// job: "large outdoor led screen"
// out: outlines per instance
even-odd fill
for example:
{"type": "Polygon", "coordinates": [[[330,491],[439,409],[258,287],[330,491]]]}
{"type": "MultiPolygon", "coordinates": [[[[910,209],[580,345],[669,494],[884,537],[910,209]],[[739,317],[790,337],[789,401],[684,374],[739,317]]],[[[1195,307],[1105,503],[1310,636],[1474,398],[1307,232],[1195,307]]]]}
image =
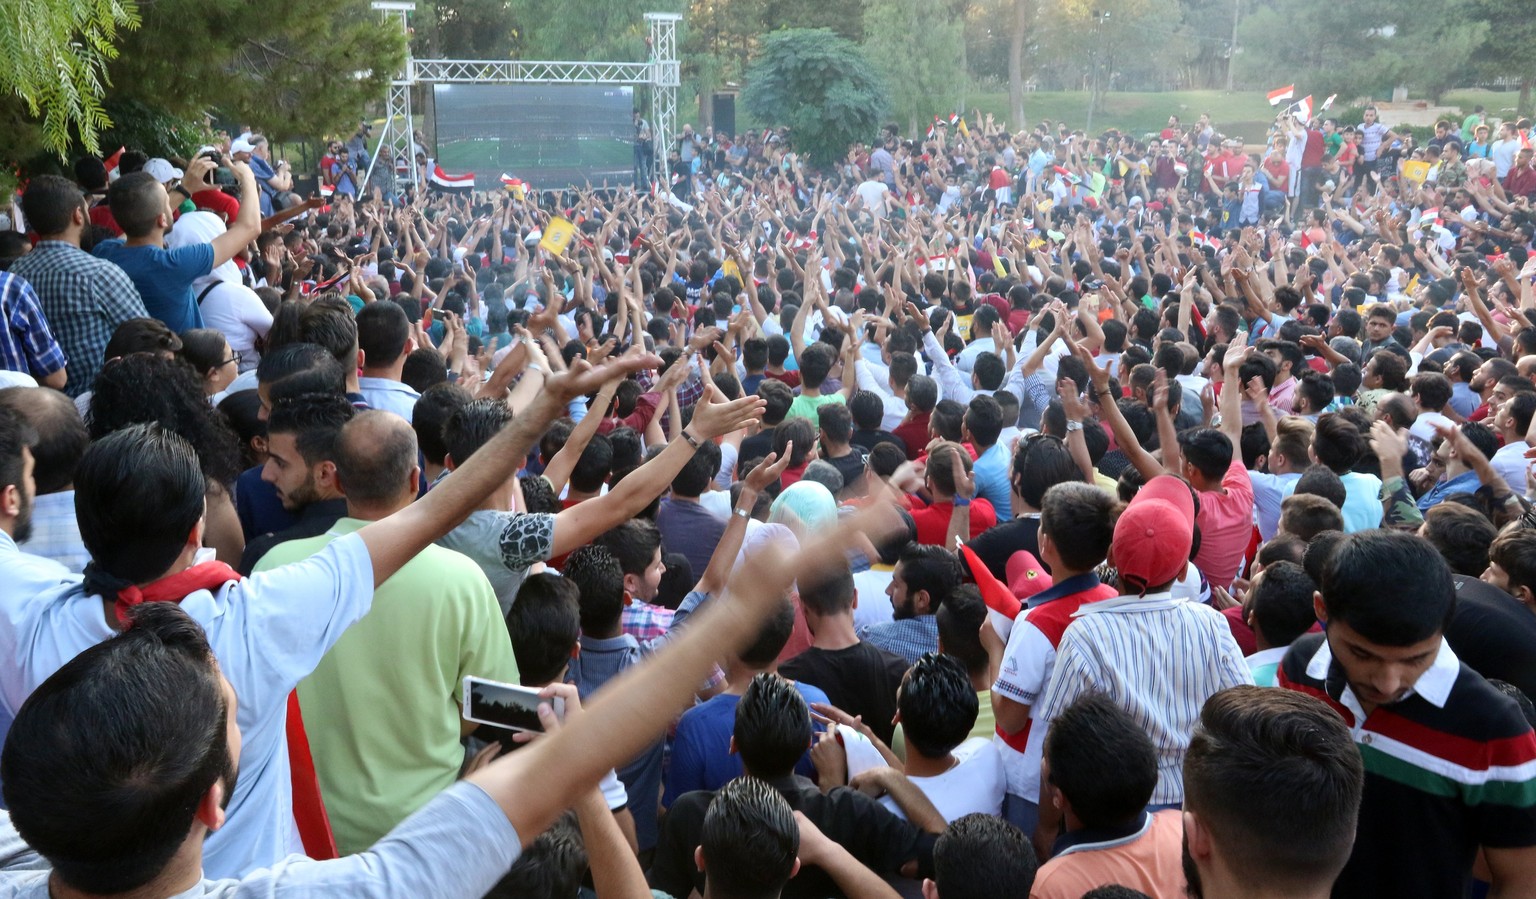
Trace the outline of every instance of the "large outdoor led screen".
{"type": "Polygon", "coordinates": [[[633,183],[633,87],[624,86],[582,85],[451,85],[434,87],[437,163],[449,174],[475,173],[477,189],[495,189],[503,173],[519,178],[538,190],[591,185],[633,183]]]}

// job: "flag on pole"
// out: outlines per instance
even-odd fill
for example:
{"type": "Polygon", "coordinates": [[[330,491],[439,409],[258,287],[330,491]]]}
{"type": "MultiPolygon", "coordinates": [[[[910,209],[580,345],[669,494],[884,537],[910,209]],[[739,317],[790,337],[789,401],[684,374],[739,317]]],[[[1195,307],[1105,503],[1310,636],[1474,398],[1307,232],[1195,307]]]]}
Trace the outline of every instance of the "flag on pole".
{"type": "Polygon", "coordinates": [[[959,113],[951,113],[949,119],[949,124],[952,126],[958,126],[961,120],[959,113]]]}
{"type": "Polygon", "coordinates": [[[931,140],[935,137],[940,120],[938,116],[935,116],[932,125],[929,126],[926,133],[926,139],[931,140]]]}
{"type": "Polygon", "coordinates": [[[440,165],[434,165],[429,180],[429,187],[440,192],[462,194],[472,193],[475,185],[475,177],[473,173],[467,173],[459,175],[451,175],[445,172],[440,165]]]}
{"type": "Polygon", "coordinates": [[[963,116],[958,119],[957,130],[963,136],[969,138],[970,134],[966,121],[963,116]]]}
{"type": "Polygon", "coordinates": [[[1291,108],[1297,119],[1303,122],[1309,121],[1312,117],[1313,101],[1313,96],[1309,95],[1293,104],[1291,108]]]}
{"type": "Polygon", "coordinates": [[[1267,94],[1268,101],[1271,106],[1275,106],[1282,102],[1290,100],[1294,97],[1295,89],[1295,85],[1293,84],[1288,86],[1272,91],[1267,94]]]}
{"type": "Polygon", "coordinates": [[[1421,228],[1442,224],[1439,214],[1439,209],[1436,207],[1424,211],[1420,215],[1419,220],[1419,224],[1421,228]]]}
{"type": "Polygon", "coordinates": [[[521,180],[504,173],[501,176],[500,181],[504,188],[513,195],[515,199],[522,200],[526,198],[527,184],[521,180]]]}
{"type": "Polygon", "coordinates": [[[1337,94],[1331,94],[1325,99],[1320,108],[1321,111],[1328,111],[1336,98],[1337,94]]]}

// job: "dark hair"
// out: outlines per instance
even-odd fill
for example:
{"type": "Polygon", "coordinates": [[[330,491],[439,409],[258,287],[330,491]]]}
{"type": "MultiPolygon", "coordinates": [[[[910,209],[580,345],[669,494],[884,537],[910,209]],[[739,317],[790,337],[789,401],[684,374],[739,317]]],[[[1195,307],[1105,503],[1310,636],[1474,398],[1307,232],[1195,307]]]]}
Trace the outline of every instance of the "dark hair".
{"type": "Polygon", "coordinates": [[[1199,427],[1187,429],[1178,433],[1177,438],[1184,459],[1208,480],[1220,482],[1231,466],[1233,457],[1233,444],[1227,434],[1212,428],[1199,427]]]}
{"type": "Polygon", "coordinates": [[[680,469],[671,482],[671,490],[674,495],[686,497],[697,497],[703,494],[720,470],[722,455],[719,446],[712,441],[706,440],[701,443],[687,463],[680,469]]]}
{"type": "Polygon", "coordinates": [[[1319,495],[1297,491],[1282,501],[1278,528],[1283,532],[1294,535],[1303,540],[1310,541],[1321,532],[1343,530],[1344,522],[1340,506],[1319,495]]]}
{"type": "Polygon", "coordinates": [[[351,504],[381,505],[398,501],[416,463],[418,450],[414,432],[399,416],[380,410],[364,410],[357,413],[342,429],[334,448],[337,482],[351,504]]]}
{"type": "Polygon", "coordinates": [[[968,673],[960,661],[948,656],[930,652],[922,655],[907,673],[898,694],[898,706],[908,746],[926,758],[941,759],[963,742],[976,722],[979,706],[976,692],[971,687],[968,673]]]}
{"type": "Polygon", "coordinates": [[[580,590],[572,580],[547,572],[541,572],[527,577],[519,588],[505,621],[521,680],[524,684],[541,685],[553,682],[568,663],[580,634],[580,590]]]}
{"type": "Polygon", "coordinates": [[[505,427],[514,417],[512,410],[504,401],[492,398],[471,399],[450,412],[442,427],[441,438],[446,453],[453,458],[455,466],[461,465],[505,427]]]}
{"type": "Polygon", "coordinates": [[[1301,892],[1331,883],[1349,858],[1354,842],[1364,776],[1360,753],[1340,716],[1318,700],[1295,691],[1243,685],[1216,693],[1205,702],[1184,760],[1185,809],[1202,819],[1230,862],[1230,870],[1245,886],[1301,892]]]}
{"type": "Polygon", "coordinates": [[[433,385],[422,392],[414,405],[411,423],[417,437],[418,445],[425,460],[435,465],[443,465],[448,449],[444,436],[444,430],[447,422],[454,412],[472,401],[473,397],[467,390],[456,384],[446,382],[433,385]]]}
{"type": "Polygon", "coordinates": [[[736,706],[733,734],[745,771],[752,776],[772,778],[787,775],[809,748],[811,737],[811,723],[808,705],[794,684],[774,673],[760,673],[753,677],[736,706]]]}
{"type": "Polygon", "coordinates": [[[344,427],[356,414],[353,405],[342,396],[328,393],[308,393],[275,402],[268,420],[267,434],[292,434],[298,451],[309,467],[325,461],[335,461],[337,441],[344,427]]]}
{"type": "Polygon", "coordinates": [[[929,424],[932,433],[944,440],[958,444],[963,440],[962,427],[965,415],[965,407],[954,399],[943,399],[936,403],[931,413],[929,424]]]}
{"type": "MultiPolygon", "coordinates": [[[[89,445],[88,433],[75,405],[65,394],[53,390],[23,387],[0,389],[0,409],[7,409],[22,419],[36,432],[26,444],[30,447],[34,462],[33,476],[37,495],[45,495],[61,491],[73,482],[77,464],[89,445]]],[[[20,473],[16,472],[0,472],[0,482],[19,483],[20,473]]],[[[9,459],[11,452],[5,451],[4,455],[9,459]]],[[[19,463],[19,449],[16,454],[19,463]]]]}
{"type": "Polygon", "coordinates": [[[1039,865],[1028,835],[1000,817],[983,813],[972,813],[952,821],[934,844],[933,853],[934,880],[942,899],[991,899],[1028,896],[1039,865]]]}
{"type": "MultiPolygon", "coordinates": [[[[848,400],[846,405],[854,425],[861,430],[877,430],[881,428],[884,412],[884,403],[876,393],[866,390],[859,390],[848,400]]],[[[838,405],[834,403],[823,407],[828,408],[838,405]]]]}
{"type": "Polygon", "coordinates": [[[356,369],[356,352],[359,348],[357,323],[352,314],[351,308],[344,300],[328,301],[323,297],[313,301],[298,313],[299,342],[311,343],[322,346],[345,370],[356,369]]]}
{"type": "Polygon", "coordinates": [[[108,187],[108,201],[114,220],[128,238],[145,237],[155,228],[160,217],[166,214],[165,190],[152,174],[140,171],[122,175],[108,187]]]}
{"type": "MultiPolygon", "coordinates": [[[[24,465],[23,450],[29,450],[38,443],[38,432],[18,411],[0,405],[0,491],[14,485],[25,503],[27,499],[24,481],[24,465]]],[[[28,511],[24,505],[22,515],[26,515],[28,511]]],[[[19,539],[25,539],[25,535],[17,535],[19,539]]]]}
{"type": "Polygon", "coordinates": [[[74,211],[80,210],[84,214],[85,198],[83,192],[75,183],[57,175],[43,174],[34,176],[27,182],[26,189],[21,198],[21,209],[28,225],[41,236],[46,237],[61,234],[69,229],[74,211]]]}
{"type": "Polygon", "coordinates": [[[1508,591],[1512,593],[1524,586],[1536,594],[1536,531],[1522,528],[1505,531],[1494,540],[1489,550],[1489,562],[1497,564],[1506,573],[1508,591]]]}
{"type": "Polygon", "coordinates": [[[1118,884],[1107,884],[1095,888],[1083,894],[1082,899],[1152,899],[1148,894],[1130,887],[1118,884]]]}
{"type": "Polygon", "coordinates": [[[1387,646],[1409,646],[1426,640],[1443,631],[1454,610],[1456,592],[1449,567],[1432,545],[1412,534],[1386,531],[1367,531],[1347,536],[1327,561],[1320,584],[1329,621],[1339,620],[1371,642],[1387,646]]]}
{"type": "Polygon", "coordinates": [[[87,427],[94,440],[133,424],[155,422],[173,431],[189,441],[195,451],[205,478],[229,488],[241,472],[239,440],[227,423],[209,403],[198,376],[183,362],[148,354],[135,354],[116,360],[102,368],[96,377],[87,427]]]}
{"type": "Polygon", "coordinates": [[[852,608],[855,595],[855,587],[850,569],[845,564],[831,571],[802,578],[798,582],[798,594],[801,604],[809,611],[824,617],[847,611],[852,608]]]}
{"type": "Polygon", "coordinates": [[[795,620],[794,607],[788,597],[784,597],[777,608],[765,621],[753,642],[739,653],[741,663],[752,669],[759,670],[769,668],[782,652],[792,633],[795,620]]]}
{"type": "Polygon", "coordinates": [[[1320,463],[1339,475],[1346,473],[1363,457],[1369,448],[1365,437],[1349,419],[1339,414],[1327,413],[1318,418],[1313,434],[1312,449],[1320,463]]]}
{"type": "Polygon", "coordinates": [[[1102,692],[1090,692],[1080,697],[1051,721],[1042,750],[1049,763],[1049,782],[1063,793],[1084,827],[1097,828],[1121,825],[1140,813],[1150,799],[1158,781],[1157,754],[1150,738],[1128,713],[1102,692]]]}
{"type": "Polygon", "coordinates": [[[621,523],[598,537],[593,543],[606,547],[618,562],[623,573],[627,575],[641,575],[650,565],[656,553],[662,547],[662,537],[655,523],[649,519],[634,518],[621,523]]]}
{"type": "Polygon", "coordinates": [[[976,446],[980,448],[990,447],[996,443],[1004,426],[1002,408],[993,397],[983,394],[978,394],[971,399],[964,417],[965,426],[972,436],[976,446]]]}
{"type": "Polygon", "coordinates": [[[193,367],[199,376],[205,376],[225,364],[225,353],[228,348],[227,341],[223,333],[217,329],[207,328],[195,328],[180,333],[181,344],[180,357],[193,367]]]}
{"type": "Polygon", "coordinates": [[[795,870],[800,843],[798,826],[789,803],[778,791],[759,779],[749,776],[734,779],[716,792],[710,802],[700,830],[700,849],[705,862],[705,876],[710,894],[733,899],[777,899],[795,870]]]}
{"type": "Polygon", "coordinates": [[[986,618],[987,608],[975,584],[961,584],[954,589],[935,614],[940,648],[943,653],[958,660],[972,676],[987,672],[989,661],[988,653],[980,639],[980,628],[986,618]]]}
{"type": "Polygon", "coordinates": [[[1081,481],[1082,474],[1063,440],[1052,435],[1032,435],[1018,443],[1012,462],[1013,487],[1025,504],[1033,509],[1040,509],[1046,492],[1058,484],[1081,481]]]}
{"type": "Polygon", "coordinates": [[[781,459],[792,441],[794,446],[790,456],[789,468],[797,468],[803,464],[816,438],[816,428],[808,419],[797,416],[793,418],[787,418],[774,427],[772,438],[773,450],[781,459]]]}
{"type": "Polygon", "coordinates": [[[931,413],[938,402],[939,393],[937,382],[929,376],[918,374],[914,374],[907,383],[906,394],[906,399],[911,408],[921,413],[931,413]]]}
{"type": "Polygon", "coordinates": [[[82,540],[93,561],[86,571],[86,589],[114,594],[128,584],[143,583],[160,577],[175,561],[204,512],[206,484],[195,449],[186,439],[158,423],[131,425],[102,437],[89,447],[75,470],[75,509],[82,540]]]}
{"type": "Polygon", "coordinates": [[[1374,362],[1376,374],[1381,378],[1383,388],[1394,391],[1401,391],[1407,388],[1408,360],[1402,356],[1383,348],[1372,353],[1366,363],[1369,367],[1374,362]]]}
{"type": "Polygon", "coordinates": [[[421,347],[410,352],[402,366],[401,381],[419,393],[424,392],[433,386],[448,382],[445,357],[436,349],[431,347],[421,347]]]}
{"type": "Polygon", "coordinates": [[[485,899],[526,899],[533,896],[542,899],[578,899],[589,860],[574,811],[567,811],[523,850],[506,875],[486,894],[485,899]]]}
{"type": "Polygon", "coordinates": [[[1265,567],[1249,597],[1249,602],[1255,628],[1271,647],[1287,646],[1317,623],[1312,604],[1315,585],[1304,569],[1296,562],[1278,561],[1265,567]]]}
{"type": "Polygon", "coordinates": [[[609,635],[618,626],[624,603],[623,570],[610,550],[603,546],[590,544],[577,548],[567,559],[561,573],[579,588],[580,619],[582,631],[593,637],[609,635]]]}
{"type": "Polygon", "coordinates": [[[169,329],[164,323],[152,318],[136,318],[123,321],[116,327],[103,352],[102,362],[139,353],[178,354],[182,348],[182,339],[169,329]]]}
{"type": "Polygon", "coordinates": [[[1113,539],[1116,505],[1114,497],[1098,487],[1080,482],[1068,482],[1055,485],[1045,492],[1041,505],[1040,530],[1049,536],[1062,563],[1073,571],[1089,571],[1105,560],[1113,539]]]}
{"type": "Polygon", "coordinates": [[[819,389],[829,374],[832,366],[836,361],[836,351],[828,344],[817,342],[806,347],[799,360],[802,384],[806,388],[819,389]]]}
{"type": "Polygon", "coordinates": [[[607,435],[594,434],[586,445],[572,468],[569,480],[570,489],[584,493],[596,493],[612,472],[613,448],[607,435]]]}
{"type": "Polygon", "coordinates": [[[1437,411],[1443,408],[1450,400],[1453,392],[1451,382],[1443,375],[1436,372],[1422,372],[1411,379],[1410,394],[1426,410],[1437,411]]]}
{"type": "Polygon", "coordinates": [[[1306,467],[1293,487],[1293,495],[1311,495],[1323,497],[1341,511],[1347,499],[1347,491],[1339,475],[1325,465],[1317,464],[1306,467]]]}
{"type": "Polygon", "coordinates": [[[794,399],[793,391],[785,383],[765,377],[757,386],[756,395],[763,398],[766,404],[764,409],[763,422],[765,426],[776,425],[784,420],[794,399]]]}
{"type": "Polygon", "coordinates": [[[1424,516],[1424,536],[1440,553],[1454,573],[1477,578],[1487,569],[1491,545],[1499,533],[1488,517],[1475,509],[1459,503],[1446,501],[1431,506],[1424,516]]]}
{"type": "Polygon", "coordinates": [[[962,582],[963,574],[959,561],[954,553],[940,546],[911,542],[903,550],[899,559],[903,579],[910,593],[925,591],[929,594],[929,609],[935,611],[946,601],[951,591],[962,582]]]}
{"type": "Polygon", "coordinates": [[[346,370],[325,348],[311,343],[289,343],[262,356],[257,368],[257,382],[267,386],[270,400],[279,389],[290,395],[314,392],[331,392],[340,395],[344,393],[346,384],[346,370]]]}
{"type": "Polygon", "coordinates": [[[828,403],[821,406],[816,410],[818,427],[835,443],[847,443],[852,437],[853,424],[851,412],[844,403],[828,403]]]}
{"type": "Polygon", "coordinates": [[[364,355],[364,364],[372,369],[390,366],[405,353],[405,345],[410,336],[410,323],[402,309],[396,303],[381,303],[375,302],[365,306],[356,316],[357,345],[364,355]]]}
{"type": "Polygon", "coordinates": [[[228,742],[227,707],[212,650],[201,627],[176,603],[148,602],[131,608],[127,630],[80,653],[47,678],[23,703],[10,728],[0,760],[4,797],[17,833],[52,865],[55,874],[73,889],[93,894],[118,894],[138,889],[158,877],[188,837],[197,807],[213,784],[223,779],[226,797],[233,794],[236,770],[228,742]]]}

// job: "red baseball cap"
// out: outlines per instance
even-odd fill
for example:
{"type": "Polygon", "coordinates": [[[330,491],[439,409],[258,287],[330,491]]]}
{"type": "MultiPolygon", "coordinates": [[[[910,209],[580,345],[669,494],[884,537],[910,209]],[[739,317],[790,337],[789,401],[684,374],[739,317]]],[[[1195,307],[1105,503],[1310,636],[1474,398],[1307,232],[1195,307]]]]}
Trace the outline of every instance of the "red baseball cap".
{"type": "Polygon", "coordinates": [[[1012,554],[1005,565],[1008,585],[1013,594],[1021,600],[1025,600],[1053,586],[1053,579],[1045,570],[1037,558],[1027,550],[1019,550],[1012,554]]]}
{"type": "Polygon", "coordinates": [[[1119,572],[1123,592],[1144,594],[1147,588],[1167,584],[1178,577],[1188,562],[1192,543],[1195,511],[1189,485],[1181,479],[1171,475],[1162,475],[1154,478],[1141,488],[1116,523],[1111,550],[1112,557],[1119,572]]]}

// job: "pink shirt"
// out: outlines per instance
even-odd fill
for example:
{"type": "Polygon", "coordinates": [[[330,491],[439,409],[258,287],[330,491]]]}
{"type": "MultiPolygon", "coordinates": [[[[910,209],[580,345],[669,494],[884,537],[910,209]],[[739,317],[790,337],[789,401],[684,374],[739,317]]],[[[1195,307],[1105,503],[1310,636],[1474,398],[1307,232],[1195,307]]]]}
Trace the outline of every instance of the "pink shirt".
{"type": "Polygon", "coordinates": [[[1213,586],[1228,587],[1236,576],[1250,540],[1253,524],[1254,495],[1251,481],[1240,456],[1234,449],[1234,458],[1222,481],[1225,493],[1217,491],[1200,491],[1197,521],[1201,534],[1201,549],[1193,560],[1213,586]]]}
{"type": "Polygon", "coordinates": [[[1030,899],[1077,899],[1100,885],[1117,884],[1135,889],[1154,897],[1180,897],[1185,895],[1186,880],[1182,866],[1183,823],[1181,810],[1166,810],[1151,815],[1140,832],[1130,837],[1074,844],[1041,866],[1030,892],[1030,899]]]}

